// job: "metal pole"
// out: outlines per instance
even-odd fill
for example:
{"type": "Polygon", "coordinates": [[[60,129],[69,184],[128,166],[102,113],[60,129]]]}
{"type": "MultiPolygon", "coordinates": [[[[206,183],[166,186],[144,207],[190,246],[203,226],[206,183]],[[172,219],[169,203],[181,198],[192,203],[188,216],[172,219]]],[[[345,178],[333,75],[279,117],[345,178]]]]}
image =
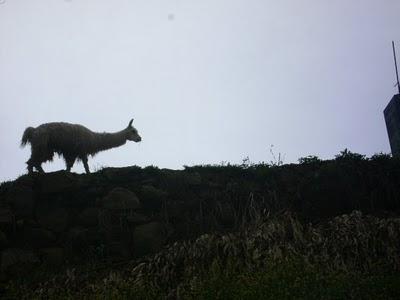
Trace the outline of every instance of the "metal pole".
{"type": "Polygon", "coordinates": [[[400,89],[399,78],[397,64],[396,54],[395,49],[395,45],[393,40],[392,42],[393,52],[395,65],[396,75],[397,81],[397,85],[399,93],[400,95],[400,89]]]}

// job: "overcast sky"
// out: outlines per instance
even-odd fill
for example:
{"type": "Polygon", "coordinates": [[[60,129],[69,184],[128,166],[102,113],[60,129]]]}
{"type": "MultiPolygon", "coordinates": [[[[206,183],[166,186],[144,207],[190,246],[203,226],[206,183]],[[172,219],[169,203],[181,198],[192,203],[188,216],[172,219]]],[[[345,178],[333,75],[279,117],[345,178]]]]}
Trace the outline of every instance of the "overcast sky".
{"type": "MultiPolygon", "coordinates": [[[[219,0],[118,0],[108,1],[70,0],[0,0],[0,181],[12,179],[26,172],[26,162],[30,155],[30,147],[20,149],[19,144],[24,128],[48,122],[61,121],[81,124],[95,131],[118,131],[126,127],[131,117],[143,140],[139,145],[131,141],[119,148],[100,153],[88,161],[92,171],[104,166],[154,165],[165,168],[180,168],[184,165],[230,162],[239,164],[247,155],[253,163],[272,159],[269,149],[272,144],[275,154],[282,153],[285,163],[297,162],[298,157],[316,155],[324,159],[331,159],[344,148],[370,156],[378,152],[390,152],[382,110],[396,91],[391,41],[397,41],[400,54],[400,0],[394,0],[219,0]]],[[[43,165],[46,172],[64,168],[64,162],[58,158],[43,165]]],[[[82,163],[76,163],[73,172],[83,173],[82,163]]]]}

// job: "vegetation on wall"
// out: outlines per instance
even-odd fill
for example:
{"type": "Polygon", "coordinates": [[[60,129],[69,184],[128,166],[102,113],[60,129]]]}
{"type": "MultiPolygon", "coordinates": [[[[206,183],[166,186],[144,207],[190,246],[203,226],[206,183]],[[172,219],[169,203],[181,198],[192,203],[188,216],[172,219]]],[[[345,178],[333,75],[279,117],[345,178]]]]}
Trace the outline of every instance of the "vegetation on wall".
{"type": "Polygon", "coordinates": [[[239,165],[208,165],[187,167],[183,170],[172,170],[149,167],[104,168],[93,174],[70,174],[63,171],[46,174],[25,175],[12,182],[0,184],[0,230],[1,270],[4,295],[22,299],[39,299],[48,297],[56,299],[96,298],[135,299],[173,298],[186,299],[287,299],[291,298],[308,299],[379,299],[399,298],[400,252],[400,160],[384,154],[375,155],[370,158],[344,150],[332,160],[323,161],[313,155],[299,159],[299,164],[264,163],[255,164],[246,159],[239,165]],[[31,273],[30,279],[19,275],[29,269],[31,273]]]}

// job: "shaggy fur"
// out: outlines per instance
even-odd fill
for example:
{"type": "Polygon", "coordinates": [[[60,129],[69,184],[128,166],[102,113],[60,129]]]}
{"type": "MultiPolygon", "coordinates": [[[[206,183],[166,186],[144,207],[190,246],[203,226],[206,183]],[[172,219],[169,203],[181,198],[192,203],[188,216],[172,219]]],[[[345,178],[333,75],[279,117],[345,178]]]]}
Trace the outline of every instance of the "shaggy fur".
{"type": "Polygon", "coordinates": [[[142,141],[136,129],[132,125],[132,119],[127,128],[115,133],[96,133],[81,125],[58,122],[42,124],[36,128],[29,127],[24,131],[21,142],[22,147],[29,143],[31,144],[31,156],[27,163],[29,173],[33,172],[33,166],[40,172],[44,172],[41,166],[43,162],[52,160],[55,152],[63,157],[66,163],[66,169],[69,173],[76,159],[83,161],[86,173],[90,173],[88,165],[88,155],[94,156],[98,152],[123,145],[129,140],[137,142],[142,141]]]}

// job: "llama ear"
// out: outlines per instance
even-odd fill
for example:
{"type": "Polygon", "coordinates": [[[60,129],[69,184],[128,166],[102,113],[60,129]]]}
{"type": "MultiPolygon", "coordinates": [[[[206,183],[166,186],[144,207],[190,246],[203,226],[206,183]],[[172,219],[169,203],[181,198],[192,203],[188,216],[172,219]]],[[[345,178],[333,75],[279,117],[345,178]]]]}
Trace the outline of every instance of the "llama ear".
{"type": "Polygon", "coordinates": [[[128,125],[128,127],[131,127],[132,125],[133,119],[131,119],[128,125]]]}

